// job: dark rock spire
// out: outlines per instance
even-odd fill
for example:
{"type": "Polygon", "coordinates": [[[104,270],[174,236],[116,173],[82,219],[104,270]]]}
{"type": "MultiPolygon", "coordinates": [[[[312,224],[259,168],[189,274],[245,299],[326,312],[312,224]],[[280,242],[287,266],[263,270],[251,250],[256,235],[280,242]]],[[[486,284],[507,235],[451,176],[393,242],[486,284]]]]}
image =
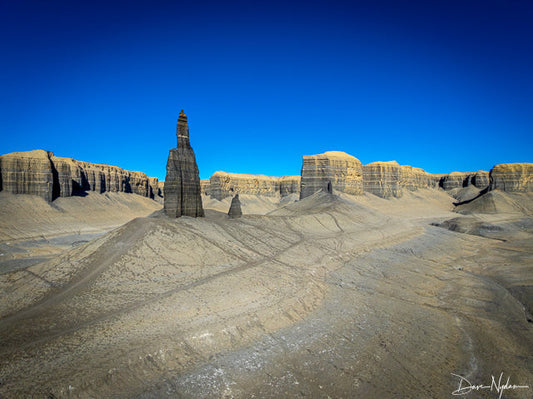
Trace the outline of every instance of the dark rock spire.
{"type": "Polygon", "coordinates": [[[189,130],[187,121],[187,117],[182,108],[179,114],[176,131],[177,137],[177,148],[189,146],[190,148],[189,135],[189,130]]]}
{"type": "Polygon", "coordinates": [[[233,197],[228,214],[229,218],[238,218],[242,216],[242,212],[240,200],[238,194],[237,194],[233,197]]]}
{"type": "Polygon", "coordinates": [[[177,126],[177,148],[170,150],[167,165],[167,172],[164,189],[164,209],[167,216],[172,217],[188,216],[195,217],[203,217],[204,213],[202,205],[199,172],[194,153],[189,141],[189,130],[187,121],[187,117],[182,109],[179,115],[177,126]]]}

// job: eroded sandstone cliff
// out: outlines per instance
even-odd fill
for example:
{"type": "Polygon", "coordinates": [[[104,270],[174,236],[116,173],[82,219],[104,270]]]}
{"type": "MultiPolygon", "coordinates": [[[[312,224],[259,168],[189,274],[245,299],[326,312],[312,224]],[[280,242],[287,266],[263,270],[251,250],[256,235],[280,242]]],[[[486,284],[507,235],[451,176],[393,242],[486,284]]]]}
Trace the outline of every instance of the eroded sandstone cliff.
{"type": "Polygon", "coordinates": [[[148,176],[141,172],[125,170],[116,166],[97,164],[75,160],[71,158],[57,157],[51,152],[40,150],[12,153],[0,156],[0,190],[15,194],[28,194],[37,195],[50,202],[56,198],[80,195],[88,191],[94,191],[98,193],[111,192],[119,192],[134,193],[145,197],[156,198],[159,194],[157,178],[148,176]]]}
{"type": "Polygon", "coordinates": [[[240,174],[217,171],[211,177],[209,181],[202,181],[202,189],[203,193],[219,200],[238,194],[259,195],[269,197],[281,197],[299,192],[300,180],[300,176],[291,176],[275,177],[262,175],[240,174]]]}
{"type": "Polygon", "coordinates": [[[498,189],[503,191],[512,192],[529,192],[533,191],[533,163],[510,163],[508,164],[498,164],[493,167],[490,172],[490,190],[498,189]]]}
{"type": "Polygon", "coordinates": [[[489,172],[480,170],[476,172],[452,172],[441,177],[438,185],[447,191],[453,189],[467,187],[472,185],[476,187],[481,189],[486,188],[489,184],[489,172]]]}
{"type": "Polygon", "coordinates": [[[303,162],[301,174],[300,199],[305,198],[321,190],[328,192],[335,190],[349,194],[356,195],[361,195],[363,192],[363,172],[361,162],[356,158],[346,153],[337,151],[331,151],[321,154],[303,156],[303,162]]]}

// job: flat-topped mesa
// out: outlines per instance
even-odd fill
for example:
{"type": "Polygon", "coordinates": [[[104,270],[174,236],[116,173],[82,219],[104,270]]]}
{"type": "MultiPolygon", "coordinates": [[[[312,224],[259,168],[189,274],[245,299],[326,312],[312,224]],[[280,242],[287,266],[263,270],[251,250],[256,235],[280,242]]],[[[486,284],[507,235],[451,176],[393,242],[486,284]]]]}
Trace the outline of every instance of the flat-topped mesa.
{"type": "Polygon", "coordinates": [[[452,172],[441,177],[439,183],[440,187],[447,191],[452,189],[459,188],[467,187],[472,185],[476,187],[481,189],[486,188],[489,184],[489,172],[480,170],[476,172],[452,172]]]}
{"type": "Polygon", "coordinates": [[[211,177],[209,181],[204,181],[202,184],[203,193],[209,195],[213,198],[220,200],[237,194],[258,195],[268,197],[280,198],[292,194],[299,192],[300,182],[300,176],[287,176],[277,177],[262,175],[258,175],[234,173],[229,173],[221,171],[217,171],[211,177]]]}
{"type": "Polygon", "coordinates": [[[167,172],[164,187],[164,209],[167,216],[172,217],[190,216],[191,217],[203,217],[204,213],[201,196],[201,187],[198,167],[195,159],[195,155],[189,141],[189,131],[186,114],[181,110],[177,123],[177,148],[170,149],[167,164],[167,172]]]}
{"type": "Polygon", "coordinates": [[[498,164],[493,167],[490,172],[490,190],[498,189],[503,191],[512,192],[533,192],[533,163],[510,163],[508,164],[498,164]]]}
{"type": "Polygon", "coordinates": [[[405,165],[400,165],[395,161],[389,161],[387,162],[374,162],[363,166],[363,183],[364,191],[383,198],[387,198],[394,197],[398,198],[403,196],[404,190],[411,191],[415,191],[422,188],[436,188],[439,178],[421,169],[405,165]]]}
{"type": "Polygon", "coordinates": [[[125,170],[116,166],[91,163],[63,157],[56,157],[52,152],[40,150],[12,153],[0,156],[0,190],[15,194],[27,194],[39,196],[49,202],[59,197],[67,197],[81,195],[89,191],[94,191],[98,193],[113,192],[120,192],[133,193],[155,199],[157,198],[157,178],[152,178],[141,172],[125,170]]]}
{"type": "Polygon", "coordinates": [[[301,176],[300,199],[305,198],[321,190],[325,192],[331,192],[335,190],[349,194],[356,195],[363,195],[363,175],[361,162],[356,158],[346,153],[337,151],[330,151],[322,154],[312,155],[304,155],[301,176]]]}

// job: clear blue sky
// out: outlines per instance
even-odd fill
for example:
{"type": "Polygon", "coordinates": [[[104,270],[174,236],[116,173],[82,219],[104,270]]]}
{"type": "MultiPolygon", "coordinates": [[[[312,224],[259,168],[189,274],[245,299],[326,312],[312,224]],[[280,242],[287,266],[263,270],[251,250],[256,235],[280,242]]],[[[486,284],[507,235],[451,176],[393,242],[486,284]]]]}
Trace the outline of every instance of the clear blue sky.
{"type": "Polygon", "coordinates": [[[217,170],[274,175],[300,174],[302,156],[332,150],[346,151],[364,162],[394,160],[435,173],[487,169],[500,162],[533,162],[533,8],[532,0],[316,1],[295,2],[287,1],[108,1],[0,0],[0,106],[1,136],[0,154],[41,148],[84,161],[112,164],[164,179],[168,150],[176,145],[175,124],[182,107],[188,115],[192,143],[203,179],[217,170]]]}

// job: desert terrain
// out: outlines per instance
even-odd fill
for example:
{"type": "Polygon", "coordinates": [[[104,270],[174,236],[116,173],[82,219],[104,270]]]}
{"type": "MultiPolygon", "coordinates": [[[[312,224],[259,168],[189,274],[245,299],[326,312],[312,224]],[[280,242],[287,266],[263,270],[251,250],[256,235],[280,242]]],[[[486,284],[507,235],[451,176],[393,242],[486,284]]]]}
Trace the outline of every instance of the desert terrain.
{"type": "MultiPolygon", "coordinates": [[[[462,376],[473,384],[490,384],[491,376],[509,378],[511,384],[533,386],[533,331],[531,321],[533,302],[533,194],[496,191],[472,200],[479,193],[471,188],[448,193],[440,189],[423,189],[386,200],[369,193],[355,196],[335,191],[331,194],[321,191],[299,201],[292,196],[281,200],[241,194],[243,218],[229,220],[226,214],[232,198],[219,201],[203,196],[206,218],[167,218],[154,201],[127,193],[93,194],[83,198],[60,198],[51,204],[36,205],[33,196],[17,196],[18,212],[12,203],[15,195],[2,194],[2,251],[11,259],[0,264],[0,395],[5,398],[33,397],[108,398],[230,398],[299,397],[322,398],[451,398],[462,376]],[[40,206],[49,208],[46,218],[32,215],[29,210],[40,206]],[[9,206],[16,218],[18,225],[5,210],[9,206]],[[70,238],[53,242],[58,233],[70,238]],[[140,211],[132,221],[120,223],[140,211]],[[44,236],[48,243],[34,243],[44,236]]],[[[502,398],[531,398],[532,389],[505,389],[502,398]]],[[[500,394],[488,389],[469,392],[467,398],[494,398],[500,394]]]]}

